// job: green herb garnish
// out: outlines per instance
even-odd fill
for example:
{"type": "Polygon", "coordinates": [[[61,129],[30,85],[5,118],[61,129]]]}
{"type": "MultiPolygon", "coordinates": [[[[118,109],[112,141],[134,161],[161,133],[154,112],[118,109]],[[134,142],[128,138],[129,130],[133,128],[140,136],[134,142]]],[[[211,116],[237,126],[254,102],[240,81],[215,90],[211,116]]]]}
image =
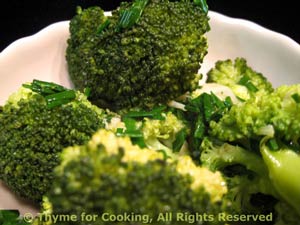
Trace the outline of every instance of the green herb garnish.
{"type": "Polygon", "coordinates": [[[74,90],[70,90],[60,85],[50,82],[43,81],[37,80],[33,80],[33,82],[29,84],[23,84],[22,86],[31,90],[43,96],[44,96],[45,99],[47,103],[48,108],[54,108],[54,107],[63,105],[68,103],[76,98],[76,93],[74,90]]]}
{"type": "Polygon", "coordinates": [[[121,12],[120,20],[119,21],[117,26],[117,30],[121,29],[122,28],[130,28],[138,21],[142,14],[144,9],[148,2],[148,0],[135,0],[130,8],[121,12]]]}

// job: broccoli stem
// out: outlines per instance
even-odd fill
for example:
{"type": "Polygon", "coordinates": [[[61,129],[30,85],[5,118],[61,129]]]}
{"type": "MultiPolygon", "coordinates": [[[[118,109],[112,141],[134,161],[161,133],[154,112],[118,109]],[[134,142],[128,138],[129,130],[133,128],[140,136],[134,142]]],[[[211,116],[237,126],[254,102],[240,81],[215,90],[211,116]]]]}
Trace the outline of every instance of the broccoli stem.
{"type": "Polygon", "coordinates": [[[281,197],[286,201],[292,206],[293,206],[300,216],[300,178],[299,180],[300,172],[300,155],[293,151],[289,149],[281,149],[278,151],[273,151],[268,148],[268,146],[263,144],[261,148],[261,152],[264,160],[268,168],[269,172],[269,176],[275,188],[281,197]]]}

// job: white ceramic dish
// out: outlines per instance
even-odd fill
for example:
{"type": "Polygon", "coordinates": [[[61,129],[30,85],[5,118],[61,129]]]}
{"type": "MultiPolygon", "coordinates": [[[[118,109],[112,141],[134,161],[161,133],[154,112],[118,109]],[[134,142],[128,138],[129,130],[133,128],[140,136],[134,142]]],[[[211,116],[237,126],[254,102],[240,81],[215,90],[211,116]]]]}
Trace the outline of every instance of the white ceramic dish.
{"type": "MultiPolygon", "coordinates": [[[[251,22],[239,19],[230,18],[215,12],[209,12],[210,19],[211,30],[208,34],[209,47],[208,54],[205,59],[201,72],[205,72],[214,65],[217,60],[239,57],[244,57],[254,69],[263,73],[276,86],[283,84],[287,84],[300,83],[300,45],[288,37],[278,33],[271,31],[251,22]]],[[[36,79],[51,81],[59,83],[68,87],[72,86],[68,76],[65,58],[66,41],[69,35],[68,28],[68,21],[63,21],[51,25],[34,35],[17,40],[0,53],[0,105],[4,103],[7,98],[12,92],[16,91],[21,84],[36,79]]],[[[0,208],[9,209],[20,209],[22,213],[31,212],[37,212],[31,205],[21,201],[8,191],[9,190],[0,184],[0,208]]]]}

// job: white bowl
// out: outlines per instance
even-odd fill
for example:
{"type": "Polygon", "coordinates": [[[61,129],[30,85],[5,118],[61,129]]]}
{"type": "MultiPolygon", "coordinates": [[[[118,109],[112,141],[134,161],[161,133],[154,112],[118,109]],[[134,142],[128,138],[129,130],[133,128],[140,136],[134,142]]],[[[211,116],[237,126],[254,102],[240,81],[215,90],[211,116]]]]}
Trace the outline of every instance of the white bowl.
{"type": "MultiPolygon", "coordinates": [[[[254,69],[262,73],[276,86],[283,84],[287,84],[300,83],[300,45],[288,37],[278,33],[271,31],[251,22],[239,19],[230,18],[215,12],[209,12],[211,29],[207,36],[209,44],[208,54],[205,59],[201,71],[204,73],[212,67],[217,60],[221,60],[229,58],[242,57],[246,58],[249,64],[254,69]]],[[[51,25],[34,35],[17,40],[0,53],[0,105],[4,103],[8,96],[19,88],[22,83],[37,79],[55,82],[72,88],[72,82],[69,80],[65,58],[66,41],[69,35],[68,27],[69,21],[63,21],[51,25]]],[[[0,208],[9,209],[20,209],[22,213],[37,211],[29,204],[18,199],[3,186],[0,185],[0,208]]]]}

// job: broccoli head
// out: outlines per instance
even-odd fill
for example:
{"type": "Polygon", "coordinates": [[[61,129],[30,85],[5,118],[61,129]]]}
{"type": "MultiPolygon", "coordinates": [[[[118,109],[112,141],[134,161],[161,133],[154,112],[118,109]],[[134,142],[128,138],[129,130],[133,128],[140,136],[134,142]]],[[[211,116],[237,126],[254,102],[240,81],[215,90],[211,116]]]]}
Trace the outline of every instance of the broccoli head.
{"type": "Polygon", "coordinates": [[[238,98],[242,100],[246,100],[255,95],[259,93],[267,94],[273,91],[273,87],[262,74],[255,71],[247,65],[246,59],[241,58],[237,58],[233,61],[229,59],[222,61],[217,61],[215,67],[208,72],[207,77],[207,82],[212,83],[216,83],[221,84],[227,86],[232,89],[234,93],[238,98]]]}
{"type": "MultiPolygon", "coordinates": [[[[270,184],[269,186],[265,183],[262,187],[267,187],[272,186],[276,194],[268,193],[278,200],[286,202],[299,214],[299,204],[300,188],[298,167],[300,163],[299,150],[300,119],[299,115],[300,93],[300,86],[298,84],[288,86],[286,85],[279,87],[268,95],[255,96],[249,99],[244,103],[232,106],[230,110],[218,122],[212,121],[210,124],[210,134],[221,140],[243,145],[246,149],[243,150],[244,159],[242,163],[249,170],[249,163],[255,162],[254,155],[257,160],[255,164],[256,169],[265,166],[265,172],[260,171],[256,172],[270,184]]],[[[201,156],[203,161],[213,165],[223,165],[219,163],[222,154],[206,154],[211,151],[204,150],[201,156]]],[[[238,147],[233,151],[235,155],[243,149],[238,147]]],[[[224,154],[229,151],[225,149],[226,143],[223,148],[219,148],[224,154]]],[[[221,162],[227,159],[223,157],[221,162]]],[[[227,160],[233,160],[231,157],[227,160]]]]}
{"type": "MultiPolygon", "coordinates": [[[[56,99],[57,95],[52,98],[48,98],[36,92],[22,86],[18,91],[10,96],[3,108],[3,110],[0,114],[0,179],[4,181],[12,190],[20,196],[33,201],[40,201],[44,193],[48,190],[53,178],[52,169],[60,163],[59,154],[64,147],[77,144],[83,144],[90,139],[91,135],[100,128],[104,127],[108,118],[105,111],[94,106],[89,102],[84,94],[72,90],[68,90],[62,94],[69,94],[75,98],[64,104],[56,99]]],[[[41,83],[42,85],[54,85],[46,82],[34,81],[35,85],[41,83]]],[[[64,90],[63,86],[56,86],[64,90]]],[[[61,98],[62,93],[58,93],[61,98]]],[[[61,99],[65,102],[67,99],[61,99]]]]}
{"type": "Polygon", "coordinates": [[[164,103],[196,88],[200,77],[198,70],[203,59],[207,52],[207,41],[204,35],[209,29],[207,12],[196,3],[188,1],[151,0],[147,1],[134,1],[130,3],[123,2],[119,8],[112,12],[112,16],[104,17],[103,11],[96,7],[83,10],[70,21],[70,36],[66,53],[69,73],[75,87],[81,90],[86,87],[91,87],[91,100],[98,105],[109,107],[113,109],[123,109],[133,107],[151,107],[158,103],[164,103]],[[136,15],[138,9],[140,17],[131,18],[132,14],[136,15]]]}
{"type": "MultiPolygon", "coordinates": [[[[130,141],[129,137],[118,137],[112,132],[100,129],[86,145],[69,147],[64,150],[61,156],[61,163],[55,170],[55,178],[51,189],[47,196],[48,201],[52,204],[53,215],[77,215],[79,219],[83,213],[100,215],[97,219],[89,224],[136,224],[149,223],[153,220],[155,224],[167,224],[157,219],[160,213],[172,212],[174,216],[179,212],[186,212],[190,214],[202,213],[213,214],[218,213],[221,209],[220,202],[227,189],[219,172],[214,173],[205,168],[197,167],[187,155],[176,160],[165,160],[162,153],[147,149],[142,149],[130,141]],[[106,221],[104,217],[107,213],[115,215],[130,214],[129,220],[123,221],[106,221]],[[139,219],[138,215],[148,215],[139,219]]],[[[186,221],[178,221],[171,224],[185,224],[186,221]]],[[[214,224],[219,221],[205,222],[200,224],[214,224]]],[[[87,224],[79,220],[73,224],[87,224]]],[[[63,222],[59,224],[69,224],[63,222]]]]}
{"type": "Polygon", "coordinates": [[[227,141],[235,141],[252,138],[259,140],[265,136],[274,136],[274,135],[283,141],[291,143],[295,147],[299,147],[300,127],[300,119],[298,111],[300,106],[300,85],[286,85],[279,87],[269,94],[254,97],[241,104],[232,106],[228,113],[225,114],[219,122],[212,121],[210,124],[210,133],[222,140],[227,141]]]}
{"type": "MultiPolygon", "coordinates": [[[[179,137],[181,133],[185,137],[184,131],[185,133],[185,127],[184,123],[171,112],[167,112],[164,116],[162,120],[157,120],[148,118],[144,118],[142,130],[145,143],[147,148],[157,150],[164,150],[169,155],[173,155],[172,153],[173,151],[177,152],[180,151],[183,144],[182,142],[178,145],[178,149],[174,144],[177,139],[179,142],[179,137]]],[[[183,142],[186,139],[183,137],[183,142]]]]}

